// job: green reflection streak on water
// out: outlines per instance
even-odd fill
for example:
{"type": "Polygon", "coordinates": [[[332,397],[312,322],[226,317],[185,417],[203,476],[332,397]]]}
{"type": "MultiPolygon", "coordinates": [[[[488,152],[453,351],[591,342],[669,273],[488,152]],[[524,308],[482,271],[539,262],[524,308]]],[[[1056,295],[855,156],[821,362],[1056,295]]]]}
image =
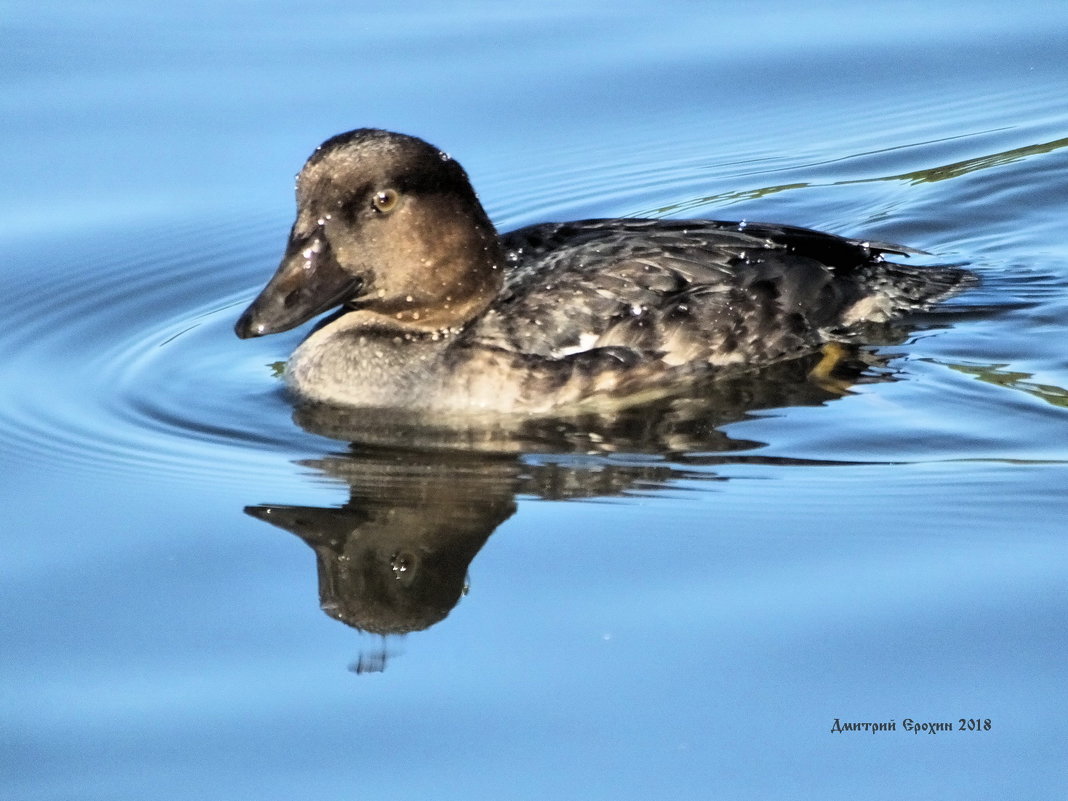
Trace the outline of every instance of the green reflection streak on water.
{"type": "MultiPolygon", "coordinates": [[[[906,180],[912,183],[934,182],[957,177],[992,167],[1008,164],[1033,156],[1051,152],[1068,145],[1068,137],[1049,142],[1011,149],[1006,151],[957,162],[951,164],[873,180],[906,180]]],[[[851,181],[842,183],[861,183],[865,181],[851,181]]]]}
{"type": "Polygon", "coordinates": [[[1038,383],[1028,380],[1034,377],[1032,373],[1005,370],[1007,363],[980,365],[963,364],[935,361],[936,363],[990,384],[1024,392],[1057,407],[1068,408],[1068,390],[1055,385],[1038,383]]]}
{"type": "MultiPolygon", "coordinates": [[[[1034,156],[1049,153],[1068,146],[1068,136],[1048,142],[1025,146],[925,169],[877,177],[825,182],[799,182],[718,193],[660,207],[637,214],[676,215],[697,208],[712,205],[724,206],[757,199],[791,190],[818,187],[844,186],[893,181],[903,181],[911,184],[930,183],[959,177],[993,167],[1002,166],[1034,156]]],[[[812,167],[860,159],[893,151],[925,146],[962,138],[960,136],[870,151],[814,164],[796,166],[795,168],[812,167]]]]}

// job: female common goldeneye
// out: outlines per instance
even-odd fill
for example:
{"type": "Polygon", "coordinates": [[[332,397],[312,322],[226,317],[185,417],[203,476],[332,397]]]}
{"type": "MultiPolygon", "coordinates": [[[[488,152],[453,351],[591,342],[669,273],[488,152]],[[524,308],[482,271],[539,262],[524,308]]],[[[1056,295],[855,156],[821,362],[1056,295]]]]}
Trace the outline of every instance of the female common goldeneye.
{"type": "Polygon", "coordinates": [[[577,407],[610,408],[673,392],[701,378],[758,367],[810,353],[849,334],[852,327],[929,306],[976,281],[970,271],[949,267],[909,267],[884,261],[883,253],[905,255],[919,252],[901,246],[860,241],[787,225],[699,220],[607,219],[534,225],[501,235],[494,229],[460,164],[419,138],[376,129],[359,129],[327,139],[311,156],[297,178],[297,215],[280,268],[235,325],[239,338],[286,331],[329,309],[343,307],[302,341],[287,364],[286,380],[302,399],[336,405],[442,413],[487,412],[549,414],[577,407]]]}

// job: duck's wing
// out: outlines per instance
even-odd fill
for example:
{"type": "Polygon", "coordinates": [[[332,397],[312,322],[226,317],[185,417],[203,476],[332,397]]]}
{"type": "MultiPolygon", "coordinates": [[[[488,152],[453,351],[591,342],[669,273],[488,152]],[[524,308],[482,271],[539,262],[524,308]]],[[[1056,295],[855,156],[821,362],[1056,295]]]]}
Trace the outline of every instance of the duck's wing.
{"type": "Polygon", "coordinates": [[[881,260],[881,253],[909,253],[909,249],[884,244],[865,243],[795,227],[756,223],[636,220],[599,220],[532,226],[503,236],[509,262],[502,296],[469,332],[470,340],[494,347],[557,358],[596,348],[626,347],[677,365],[690,362],[724,363],[770,361],[814,346],[822,329],[833,325],[864,295],[863,268],[881,260]]]}
{"type": "Polygon", "coordinates": [[[521,269],[568,261],[578,251],[595,246],[599,252],[622,255],[632,251],[652,249],[662,253],[679,252],[730,265],[732,258],[757,248],[784,250],[814,259],[834,269],[845,270],[888,254],[901,255],[927,255],[922,251],[896,244],[847,238],[802,227],[779,224],[741,221],[626,219],[598,219],[564,223],[549,223],[530,226],[502,235],[502,240],[512,266],[521,269]]]}

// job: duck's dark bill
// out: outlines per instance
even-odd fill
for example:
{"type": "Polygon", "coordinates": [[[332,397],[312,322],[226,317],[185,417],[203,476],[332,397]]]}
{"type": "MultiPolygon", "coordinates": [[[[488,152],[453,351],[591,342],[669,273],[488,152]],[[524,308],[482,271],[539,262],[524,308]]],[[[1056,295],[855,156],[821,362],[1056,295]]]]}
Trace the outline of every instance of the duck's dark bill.
{"type": "Polygon", "coordinates": [[[248,338],[286,331],[354,297],[361,281],[342,269],[330,251],[329,244],[318,239],[301,243],[304,247],[297,247],[291,242],[286,255],[274,276],[235,324],[235,332],[239,338],[248,338]]]}

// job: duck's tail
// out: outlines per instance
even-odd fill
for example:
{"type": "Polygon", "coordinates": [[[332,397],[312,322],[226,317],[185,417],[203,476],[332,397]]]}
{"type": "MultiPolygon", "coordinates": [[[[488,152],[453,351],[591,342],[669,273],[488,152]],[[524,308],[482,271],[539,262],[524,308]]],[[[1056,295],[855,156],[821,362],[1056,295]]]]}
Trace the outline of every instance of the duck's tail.
{"type": "Polygon", "coordinates": [[[928,309],[937,303],[965,289],[978,285],[979,279],[973,272],[955,265],[922,267],[879,261],[866,266],[866,275],[860,280],[866,294],[843,312],[840,322],[847,327],[863,323],[883,323],[904,314],[928,309]]]}
{"type": "Polygon", "coordinates": [[[956,265],[942,265],[925,267],[904,265],[891,262],[881,262],[876,267],[871,286],[876,296],[891,309],[901,312],[925,309],[962,291],[979,285],[979,278],[975,273],[956,265]]]}

